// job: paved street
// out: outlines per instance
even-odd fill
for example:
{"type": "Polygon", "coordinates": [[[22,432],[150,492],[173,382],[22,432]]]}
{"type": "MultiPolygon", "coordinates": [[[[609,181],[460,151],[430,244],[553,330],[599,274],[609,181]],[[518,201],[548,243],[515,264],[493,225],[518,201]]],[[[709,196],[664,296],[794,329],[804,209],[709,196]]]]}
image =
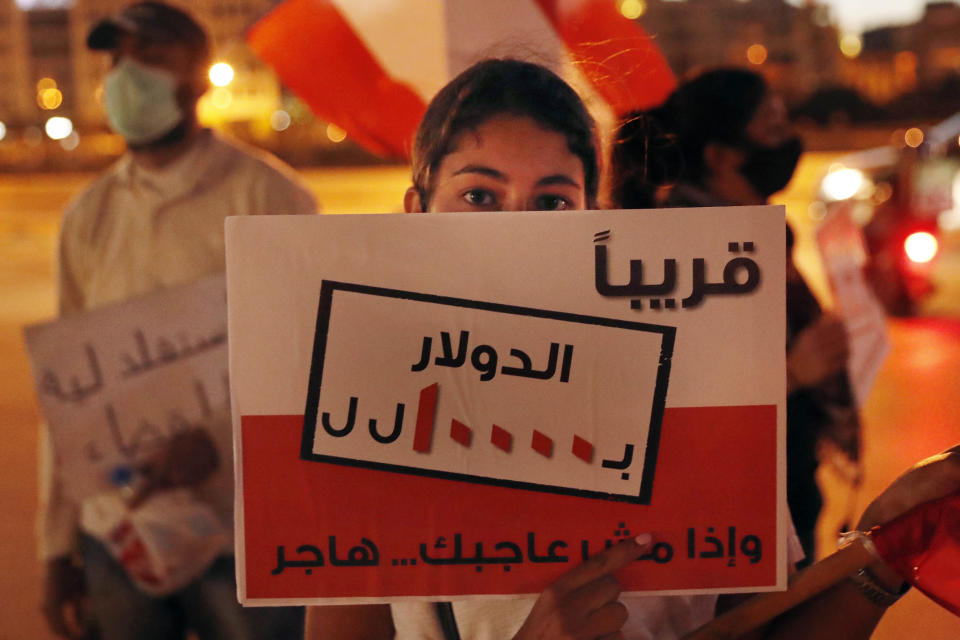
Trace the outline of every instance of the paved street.
{"type": "MultiPolygon", "coordinates": [[[[7,437],[0,451],[0,499],[5,517],[0,520],[0,568],[0,640],[44,640],[51,638],[39,615],[40,574],[34,551],[33,524],[37,493],[36,462],[38,410],[21,337],[21,326],[53,316],[53,256],[60,211],[66,202],[92,177],[88,175],[5,176],[0,176],[0,361],[3,365],[0,392],[0,428],[7,437]]],[[[960,308],[960,277],[946,281],[928,309],[942,315],[890,322],[891,351],[865,410],[865,487],[854,497],[829,473],[823,474],[829,502],[822,529],[825,541],[847,513],[851,499],[857,512],[882,488],[912,462],[960,441],[960,392],[960,322],[944,315],[960,308]]],[[[329,213],[398,211],[407,181],[407,169],[395,167],[313,170],[304,173],[329,213]]],[[[960,621],[914,590],[890,611],[874,638],[878,640],[896,640],[921,637],[925,640],[952,640],[960,635],[960,621]]],[[[806,214],[813,182],[835,156],[808,153],[795,182],[782,200],[799,233],[800,266],[822,293],[822,276],[809,238],[812,224],[806,214]]]]}

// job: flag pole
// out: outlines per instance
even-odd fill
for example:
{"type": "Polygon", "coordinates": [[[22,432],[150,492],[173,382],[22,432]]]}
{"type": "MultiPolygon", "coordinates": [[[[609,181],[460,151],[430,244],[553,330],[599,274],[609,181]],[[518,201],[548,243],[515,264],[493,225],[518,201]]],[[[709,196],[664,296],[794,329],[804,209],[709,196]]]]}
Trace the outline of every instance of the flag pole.
{"type": "Polygon", "coordinates": [[[759,627],[804,601],[822,592],[861,569],[876,561],[877,557],[868,534],[861,534],[828,557],[796,573],[790,578],[787,590],[761,594],[726,612],[683,638],[683,640],[732,640],[759,627]]]}

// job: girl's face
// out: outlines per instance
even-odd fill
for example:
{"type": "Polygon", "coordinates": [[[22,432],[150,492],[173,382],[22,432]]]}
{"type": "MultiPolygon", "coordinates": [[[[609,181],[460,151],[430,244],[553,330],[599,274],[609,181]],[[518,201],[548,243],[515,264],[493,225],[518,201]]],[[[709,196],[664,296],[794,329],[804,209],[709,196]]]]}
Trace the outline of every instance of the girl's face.
{"type": "Polygon", "coordinates": [[[425,210],[416,189],[409,189],[404,199],[407,212],[521,211],[526,210],[581,210],[587,207],[583,166],[580,158],[571,152],[563,135],[541,127],[533,119],[523,116],[499,115],[491,118],[472,130],[462,133],[455,149],[443,158],[433,177],[433,189],[430,201],[425,210]]]}

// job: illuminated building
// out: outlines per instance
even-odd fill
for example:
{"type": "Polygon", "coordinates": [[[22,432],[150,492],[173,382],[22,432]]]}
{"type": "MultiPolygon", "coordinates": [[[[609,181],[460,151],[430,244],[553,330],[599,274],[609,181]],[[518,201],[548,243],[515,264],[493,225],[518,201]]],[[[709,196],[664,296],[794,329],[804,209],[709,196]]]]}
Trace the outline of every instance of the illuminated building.
{"type": "Polygon", "coordinates": [[[648,0],[639,22],[656,41],[676,73],[682,76],[706,66],[726,65],[747,66],[762,74],[772,86],[789,99],[798,100],[819,87],[837,81],[838,38],[836,31],[829,23],[824,9],[809,1],[800,8],[781,0],[687,0],[683,2],[672,0],[648,0]]]}

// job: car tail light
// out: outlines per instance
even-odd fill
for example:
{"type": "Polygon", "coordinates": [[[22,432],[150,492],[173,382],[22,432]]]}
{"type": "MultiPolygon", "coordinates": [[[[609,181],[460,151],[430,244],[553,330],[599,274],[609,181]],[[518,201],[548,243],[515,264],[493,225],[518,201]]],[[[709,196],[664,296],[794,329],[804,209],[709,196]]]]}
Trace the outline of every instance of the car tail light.
{"type": "Polygon", "coordinates": [[[908,258],[915,263],[921,264],[930,262],[936,255],[939,248],[937,239],[933,234],[924,231],[911,233],[904,241],[904,250],[908,258]]]}

